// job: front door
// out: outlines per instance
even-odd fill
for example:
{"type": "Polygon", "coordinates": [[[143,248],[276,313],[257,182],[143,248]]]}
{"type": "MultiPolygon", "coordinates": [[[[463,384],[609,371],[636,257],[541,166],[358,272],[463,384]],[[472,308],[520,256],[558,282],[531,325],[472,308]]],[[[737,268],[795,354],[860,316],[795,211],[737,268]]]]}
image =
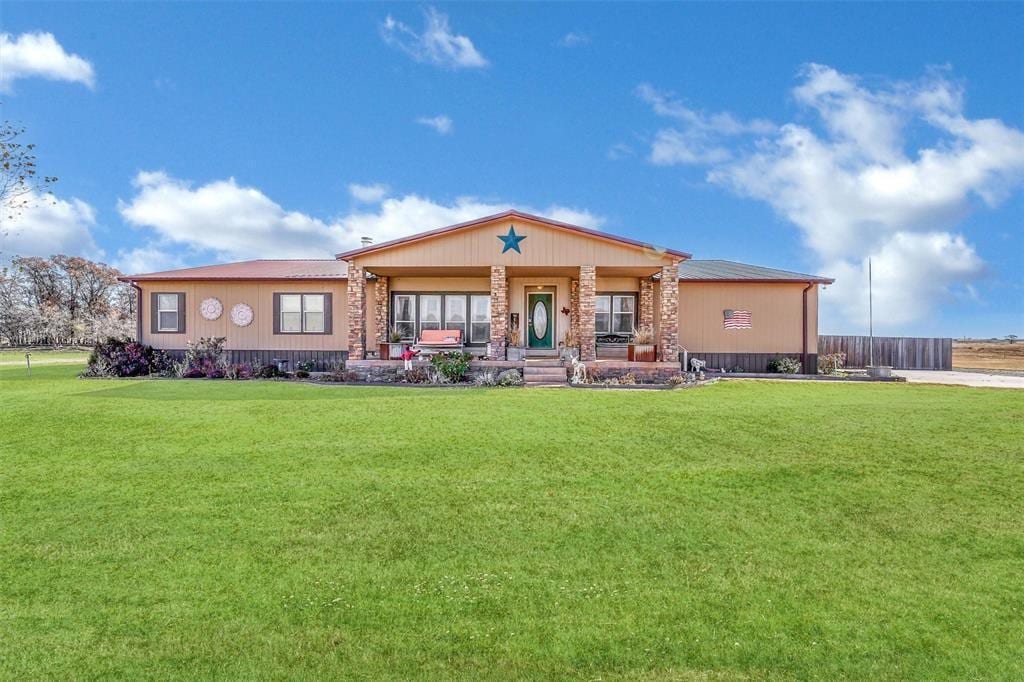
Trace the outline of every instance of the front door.
{"type": "Polygon", "coordinates": [[[527,347],[533,349],[552,349],[554,336],[554,319],[552,314],[553,296],[552,292],[530,292],[527,297],[527,347]]]}

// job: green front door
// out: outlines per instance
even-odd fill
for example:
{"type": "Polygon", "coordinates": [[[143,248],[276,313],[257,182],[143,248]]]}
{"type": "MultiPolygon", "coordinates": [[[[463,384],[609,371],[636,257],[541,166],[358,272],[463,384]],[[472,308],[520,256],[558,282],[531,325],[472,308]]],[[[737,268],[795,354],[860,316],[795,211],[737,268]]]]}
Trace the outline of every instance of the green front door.
{"type": "Polygon", "coordinates": [[[527,300],[527,347],[534,349],[550,349],[554,347],[553,341],[554,335],[554,319],[552,313],[553,294],[549,292],[541,292],[539,293],[528,293],[527,300]]]}

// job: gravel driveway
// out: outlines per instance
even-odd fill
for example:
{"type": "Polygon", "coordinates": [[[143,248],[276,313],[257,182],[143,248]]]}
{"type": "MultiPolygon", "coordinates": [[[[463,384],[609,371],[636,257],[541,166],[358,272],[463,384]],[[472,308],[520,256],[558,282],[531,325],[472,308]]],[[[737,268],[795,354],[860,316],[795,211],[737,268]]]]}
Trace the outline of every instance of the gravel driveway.
{"type": "Polygon", "coordinates": [[[947,371],[915,370],[894,370],[894,374],[905,377],[909,383],[925,383],[959,385],[977,387],[1013,388],[1024,389],[1024,376],[1019,376],[1000,374],[991,374],[979,372],[971,372],[959,370],[947,371]]]}

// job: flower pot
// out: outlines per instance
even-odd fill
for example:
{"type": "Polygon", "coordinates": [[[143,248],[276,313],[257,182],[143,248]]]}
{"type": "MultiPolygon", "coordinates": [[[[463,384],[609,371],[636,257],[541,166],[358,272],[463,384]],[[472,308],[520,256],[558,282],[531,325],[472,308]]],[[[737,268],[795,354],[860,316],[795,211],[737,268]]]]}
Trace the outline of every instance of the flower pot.
{"type": "Polygon", "coordinates": [[[508,347],[506,352],[507,356],[507,360],[512,361],[523,361],[525,358],[525,349],[522,347],[512,347],[508,347]]]}
{"type": "Polygon", "coordinates": [[[401,354],[405,351],[406,344],[400,343],[387,343],[388,353],[386,357],[393,360],[401,359],[401,354]]]}
{"type": "Polygon", "coordinates": [[[657,355],[657,349],[655,344],[637,344],[629,343],[627,350],[627,360],[633,362],[652,362],[656,361],[657,355]]]}

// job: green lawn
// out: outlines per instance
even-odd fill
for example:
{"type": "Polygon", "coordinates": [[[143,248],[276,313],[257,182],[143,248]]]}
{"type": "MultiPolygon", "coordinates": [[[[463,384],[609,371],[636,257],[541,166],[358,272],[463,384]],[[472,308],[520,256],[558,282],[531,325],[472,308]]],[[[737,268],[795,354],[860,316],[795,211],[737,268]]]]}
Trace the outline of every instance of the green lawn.
{"type": "Polygon", "coordinates": [[[469,390],[327,387],[268,382],[76,380],[74,365],[40,365],[28,380],[22,367],[0,366],[0,678],[162,678],[761,679],[1024,679],[1024,392],[913,385],[733,382],[684,391],[469,390]]]}

